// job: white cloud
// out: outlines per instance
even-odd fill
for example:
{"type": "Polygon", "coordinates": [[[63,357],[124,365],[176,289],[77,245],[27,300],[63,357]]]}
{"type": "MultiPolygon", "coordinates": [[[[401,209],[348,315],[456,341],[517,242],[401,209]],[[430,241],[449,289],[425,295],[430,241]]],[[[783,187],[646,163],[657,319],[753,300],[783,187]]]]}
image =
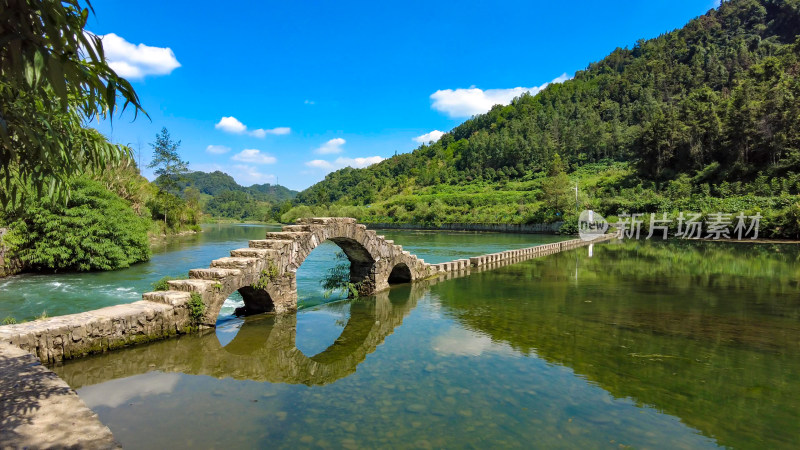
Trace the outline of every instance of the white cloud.
{"type": "Polygon", "coordinates": [[[257,149],[246,149],[232,156],[232,159],[236,161],[252,163],[257,164],[273,164],[277,162],[276,158],[270,155],[262,153],[257,149]]]}
{"type": "Polygon", "coordinates": [[[215,171],[220,171],[225,172],[227,169],[223,166],[215,162],[213,163],[190,163],[189,167],[193,171],[200,171],[204,172],[211,173],[215,171]]]}
{"type": "Polygon", "coordinates": [[[438,130],[434,130],[430,132],[417,137],[411,139],[418,143],[423,144],[430,142],[435,142],[439,140],[445,133],[438,130]]]}
{"type": "Polygon", "coordinates": [[[258,167],[246,164],[227,164],[223,165],[216,163],[191,163],[192,170],[201,171],[209,173],[216,171],[220,171],[233,177],[239,185],[248,186],[253,184],[274,183],[277,179],[274,174],[266,174],[261,172],[258,167]]]}
{"type": "Polygon", "coordinates": [[[126,78],[141,79],[148,75],[164,75],[169,74],[175,69],[181,66],[170,47],[165,48],[148,46],[142,43],[136,45],[113,33],[100,36],[103,43],[103,50],[111,68],[119,75],[126,78]]]}
{"type": "Polygon", "coordinates": [[[238,183],[244,186],[248,186],[253,184],[274,183],[277,177],[273,174],[266,174],[262,173],[255,167],[247,165],[234,165],[230,173],[238,183]]]}
{"type": "Polygon", "coordinates": [[[514,98],[529,91],[533,96],[550,84],[563,82],[571,78],[565,73],[551,81],[540,86],[529,87],[518,87],[507,89],[491,89],[483,90],[475,87],[467,88],[439,90],[431,94],[432,108],[446,114],[452,118],[467,117],[487,112],[496,104],[506,105],[514,98]]]}
{"type": "Polygon", "coordinates": [[[222,117],[219,122],[215,124],[215,128],[229,133],[240,134],[245,132],[247,128],[244,124],[234,117],[230,116],[228,117],[222,117]]]}
{"type": "Polygon", "coordinates": [[[484,353],[492,353],[510,356],[517,355],[517,352],[506,344],[502,343],[495,343],[492,339],[485,335],[476,333],[470,330],[455,327],[450,329],[445,333],[437,336],[433,339],[431,344],[434,351],[440,355],[455,356],[479,356],[484,353]]]}
{"type": "Polygon", "coordinates": [[[206,149],[206,152],[212,154],[223,154],[227,153],[232,150],[230,149],[232,148],[222,145],[208,145],[206,149]]]}
{"type": "Polygon", "coordinates": [[[308,166],[314,168],[329,169],[333,169],[334,165],[330,162],[323,160],[318,160],[320,159],[316,160],[312,160],[305,163],[308,166]]]}
{"type": "Polygon", "coordinates": [[[339,157],[333,161],[329,161],[318,159],[305,162],[306,166],[318,169],[332,170],[344,168],[344,167],[363,168],[378,163],[384,160],[384,158],[377,156],[373,156],[369,157],[355,157],[357,158],[339,157]]]}
{"type": "Polygon", "coordinates": [[[304,104],[310,105],[314,105],[315,103],[316,102],[312,100],[308,100],[308,99],[304,101],[304,104]]]}
{"type": "Polygon", "coordinates": [[[123,379],[117,379],[79,389],[80,398],[90,407],[107,406],[113,408],[130,402],[134,399],[155,395],[171,393],[180,381],[180,375],[175,373],[161,373],[156,371],[123,379]]]}
{"type": "Polygon", "coordinates": [[[279,127],[271,129],[260,129],[252,130],[249,134],[255,137],[262,138],[269,134],[274,135],[285,135],[291,133],[291,128],[287,127],[279,127]]]}
{"type": "Polygon", "coordinates": [[[280,127],[269,129],[257,129],[248,131],[247,126],[233,116],[226,117],[224,115],[216,125],[215,123],[215,128],[229,133],[238,134],[242,134],[246,133],[254,137],[263,138],[268,134],[275,135],[285,135],[291,133],[291,128],[287,127],[280,127]]]}
{"type": "Polygon", "coordinates": [[[337,154],[343,151],[342,147],[346,142],[346,140],[342,138],[335,138],[328,141],[318,148],[314,152],[318,154],[337,154]]]}
{"type": "Polygon", "coordinates": [[[362,157],[352,158],[340,157],[335,160],[334,164],[340,167],[344,167],[349,166],[355,168],[362,168],[381,162],[384,158],[377,156],[373,156],[369,157],[362,157]]]}

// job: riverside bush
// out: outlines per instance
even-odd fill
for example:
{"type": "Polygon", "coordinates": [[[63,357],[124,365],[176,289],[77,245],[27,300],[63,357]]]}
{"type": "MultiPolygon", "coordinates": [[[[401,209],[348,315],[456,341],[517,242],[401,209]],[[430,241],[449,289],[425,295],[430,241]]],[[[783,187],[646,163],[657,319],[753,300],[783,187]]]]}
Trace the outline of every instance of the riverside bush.
{"type": "Polygon", "coordinates": [[[150,225],[150,219],[136,214],[129,203],[107,189],[98,182],[86,179],[79,179],[71,182],[71,196],[66,204],[34,201],[24,206],[10,225],[11,231],[5,240],[10,245],[12,254],[21,260],[25,266],[35,270],[111,270],[123,268],[135,263],[148,260],[151,254],[147,232],[150,225]]]}

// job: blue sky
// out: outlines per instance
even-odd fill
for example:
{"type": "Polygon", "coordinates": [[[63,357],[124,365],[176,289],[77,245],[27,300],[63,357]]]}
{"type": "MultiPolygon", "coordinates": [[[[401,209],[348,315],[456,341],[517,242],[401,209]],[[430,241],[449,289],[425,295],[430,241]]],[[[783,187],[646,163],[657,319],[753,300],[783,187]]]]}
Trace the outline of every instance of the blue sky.
{"type": "Polygon", "coordinates": [[[437,138],[475,113],[487,110],[494,103],[507,103],[515,94],[569,77],[618,47],[631,46],[638,38],[651,38],[679,27],[716,5],[713,0],[536,2],[532,1],[494,2],[460,1],[456,2],[234,1],[93,1],[96,14],[86,28],[103,37],[107,55],[119,72],[132,82],[152,120],[127,113],[110,123],[94,124],[112,140],[140,149],[143,166],[150,160],[155,134],[164,126],[182,143],[180,152],[194,170],[223,170],[243,185],[276,182],[299,191],[320,180],[330,171],[346,165],[358,167],[416,148],[421,140],[437,138]]]}

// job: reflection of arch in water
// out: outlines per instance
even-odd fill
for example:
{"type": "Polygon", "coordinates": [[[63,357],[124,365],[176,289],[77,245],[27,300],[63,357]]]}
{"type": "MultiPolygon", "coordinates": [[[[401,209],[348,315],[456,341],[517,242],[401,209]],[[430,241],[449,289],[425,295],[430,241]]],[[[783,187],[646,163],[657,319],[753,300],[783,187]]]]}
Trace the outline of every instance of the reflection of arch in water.
{"type": "Polygon", "coordinates": [[[384,341],[416,305],[417,301],[427,290],[427,282],[402,286],[371,296],[352,301],[349,319],[341,334],[333,344],[319,354],[309,357],[296,348],[296,315],[271,315],[248,318],[232,341],[223,348],[213,331],[200,335],[191,335],[90,358],[74,361],[56,369],[59,375],[75,388],[147,372],[155,368],[162,371],[280,383],[319,385],[331,383],[354,373],[358,365],[384,341]],[[108,358],[116,358],[110,365],[108,358]]]}

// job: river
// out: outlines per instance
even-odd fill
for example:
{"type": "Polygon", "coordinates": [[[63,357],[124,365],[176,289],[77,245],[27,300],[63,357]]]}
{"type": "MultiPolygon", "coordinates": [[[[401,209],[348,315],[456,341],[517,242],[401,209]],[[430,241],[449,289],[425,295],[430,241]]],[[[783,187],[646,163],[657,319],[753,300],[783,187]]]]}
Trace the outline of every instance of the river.
{"type": "MultiPolygon", "coordinates": [[[[54,368],[99,416],[125,448],[469,447],[554,448],[796,448],[800,435],[800,254],[797,245],[701,242],[628,242],[595,245],[592,254],[581,248],[459,278],[402,285],[371,297],[323,303],[315,283],[319,273],[297,273],[304,307],[296,315],[262,316],[223,321],[219,329],[68,362],[54,368]]],[[[553,237],[486,234],[387,232],[388,236],[432,262],[518,246],[553,237]]],[[[322,267],[336,248],[320,247],[306,260],[322,267]]]]}
{"type": "MultiPolygon", "coordinates": [[[[279,225],[229,224],[203,225],[203,232],[193,235],[175,237],[154,246],[152,260],[117,271],[50,274],[23,274],[0,279],[0,320],[10,316],[18,320],[31,320],[42,315],[55,316],[76,313],[108,306],[140,300],[142,293],[152,290],[152,283],[165,276],[186,277],[190,269],[208,267],[212,260],[229,255],[230,250],[247,247],[249,240],[263,239],[267,231],[280,231],[279,225]]],[[[430,263],[444,262],[454,259],[557,241],[563,239],[555,236],[539,235],[384,230],[379,232],[430,263]]],[[[334,255],[338,248],[334,244],[326,243],[313,252],[298,271],[299,306],[303,307],[329,300],[323,298],[319,283],[320,275],[333,265],[334,255]]],[[[237,292],[220,312],[223,320],[232,313],[241,300],[237,292]]]]}

